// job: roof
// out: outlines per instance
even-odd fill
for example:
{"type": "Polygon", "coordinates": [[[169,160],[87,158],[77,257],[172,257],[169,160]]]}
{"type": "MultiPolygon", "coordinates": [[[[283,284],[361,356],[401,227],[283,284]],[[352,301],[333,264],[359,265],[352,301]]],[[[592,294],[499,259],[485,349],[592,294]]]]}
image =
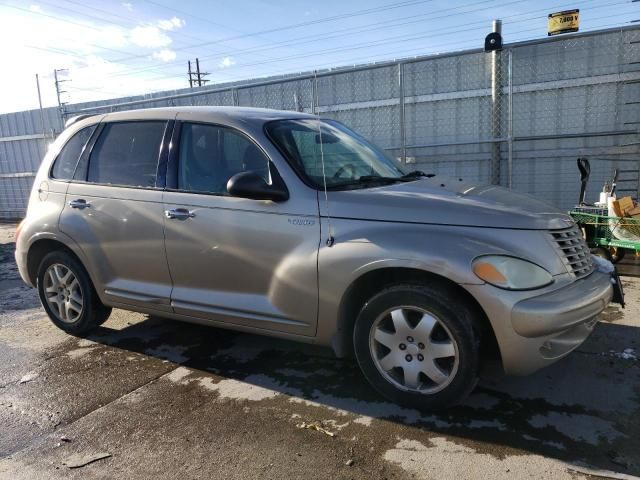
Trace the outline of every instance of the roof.
{"type": "Polygon", "coordinates": [[[245,107],[223,106],[184,106],[182,107],[170,107],[139,109],[116,112],[106,114],[103,121],[125,120],[158,119],[172,119],[178,114],[188,114],[190,118],[197,117],[203,121],[228,120],[236,120],[264,122],[279,119],[310,118],[318,118],[313,115],[300,112],[269,109],[245,107]]]}

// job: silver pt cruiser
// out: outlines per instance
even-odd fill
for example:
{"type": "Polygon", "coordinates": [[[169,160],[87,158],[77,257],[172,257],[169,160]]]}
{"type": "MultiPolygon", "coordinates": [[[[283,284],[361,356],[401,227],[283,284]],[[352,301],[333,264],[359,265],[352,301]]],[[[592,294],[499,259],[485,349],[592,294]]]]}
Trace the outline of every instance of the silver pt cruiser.
{"type": "Polygon", "coordinates": [[[478,186],[409,169],[339,122],[300,113],[248,108],[187,107],[128,111],[75,119],[51,146],[37,174],[26,215],[17,235],[16,258],[23,281],[37,288],[44,308],[56,327],[79,336],[104,323],[114,307],[175,319],[331,346],[339,357],[354,355],[368,381],[384,396],[401,404],[428,410],[461,401],[474,387],[487,347],[496,346],[506,373],[528,374],[565,356],[584,341],[618,288],[610,263],[592,257],[574,222],[566,215],[530,197],[493,186],[478,186]]]}

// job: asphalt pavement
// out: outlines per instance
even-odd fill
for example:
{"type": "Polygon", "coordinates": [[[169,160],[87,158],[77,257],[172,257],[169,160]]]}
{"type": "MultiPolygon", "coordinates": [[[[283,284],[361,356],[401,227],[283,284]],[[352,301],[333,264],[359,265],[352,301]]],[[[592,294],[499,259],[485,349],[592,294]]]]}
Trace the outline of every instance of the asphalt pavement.
{"type": "Polygon", "coordinates": [[[409,479],[614,478],[632,478],[640,472],[640,282],[638,261],[629,255],[622,269],[628,307],[609,306],[588,342],[561,361],[528,377],[505,377],[494,363],[486,367],[479,386],[464,404],[434,415],[402,408],[385,401],[367,385],[353,361],[336,359],[328,349],[178,322],[117,310],[103,326],[84,339],[66,335],[51,324],[39,303],[35,290],[21,284],[13,259],[14,225],[0,225],[0,478],[15,479],[97,478],[344,479],[409,479]]]}

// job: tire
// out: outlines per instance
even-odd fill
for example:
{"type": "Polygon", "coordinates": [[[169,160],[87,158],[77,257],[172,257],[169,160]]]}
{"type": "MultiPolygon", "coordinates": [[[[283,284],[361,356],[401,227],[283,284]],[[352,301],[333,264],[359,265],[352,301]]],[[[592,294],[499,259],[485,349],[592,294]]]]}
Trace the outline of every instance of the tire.
{"type": "Polygon", "coordinates": [[[102,304],[98,297],[86,271],[77,259],[65,251],[55,251],[46,255],[41,262],[38,270],[37,281],[38,293],[42,304],[51,321],[59,328],[73,335],[84,335],[104,323],[108,318],[112,309],[102,304]]]}
{"type": "Polygon", "coordinates": [[[477,383],[479,367],[479,337],[472,326],[476,313],[449,287],[403,284],[389,287],[377,294],[366,303],[357,317],[353,334],[355,354],[360,367],[368,382],[382,395],[393,402],[406,407],[424,410],[436,410],[452,406],[467,397],[477,383]]]}
{"type": "Polygon", "coordinates": [[[591,253],[594,255],[598,256],[607,260],[613,263],[613,260],[611,252],[607,248],[601,247],[597,247],[593,249],[592,248],[591,253]]]}
{"type": "Polygon", "coordinates": [[[624,258],[626,251],[624,248],[618,247],[610,247],[611,261],[615,264],[622,260],[624,258]]]}

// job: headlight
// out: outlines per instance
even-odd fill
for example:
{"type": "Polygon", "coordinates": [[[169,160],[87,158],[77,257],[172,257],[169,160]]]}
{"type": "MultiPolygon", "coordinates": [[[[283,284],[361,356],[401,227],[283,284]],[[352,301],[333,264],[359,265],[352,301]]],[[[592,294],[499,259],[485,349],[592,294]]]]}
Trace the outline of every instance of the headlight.
{"type": "Polygon", "coordinates": [[[528,261],[513,257],[498,255],[486,255],[475,259],[472,267],[475,274],[481,279],[488,283],[497,287],[512,290],[523,290],[539,288],[550,284],[553,280],[551,274],[544,269],[528,261]]]}

